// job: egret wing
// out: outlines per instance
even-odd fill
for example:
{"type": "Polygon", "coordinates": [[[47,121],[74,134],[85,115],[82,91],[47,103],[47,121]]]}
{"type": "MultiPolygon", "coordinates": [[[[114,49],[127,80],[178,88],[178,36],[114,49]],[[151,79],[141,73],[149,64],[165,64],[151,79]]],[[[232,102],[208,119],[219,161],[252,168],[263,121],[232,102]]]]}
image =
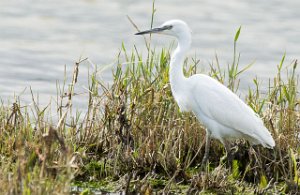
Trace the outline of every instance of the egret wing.
{"type": "Polygon", "coordinates": [[[226,87],[214,79],[206,75],[195,75],[195,77],[191,77],[194,83],[192,91],[197,104],[199,109],[208,117],[220,123],[225,126],[255,138],[259,137],[261,139],[260,141],[266,142],[271,145],[273,140],[268,130],[264,126],[263,122],[251,108],[247,105],[235,94],[226,87]]]}

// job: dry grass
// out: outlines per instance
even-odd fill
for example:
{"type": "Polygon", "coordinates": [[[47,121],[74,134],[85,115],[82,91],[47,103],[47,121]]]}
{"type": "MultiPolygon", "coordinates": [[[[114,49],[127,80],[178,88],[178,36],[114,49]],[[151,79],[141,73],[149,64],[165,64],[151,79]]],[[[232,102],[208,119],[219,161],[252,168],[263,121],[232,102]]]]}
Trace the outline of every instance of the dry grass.
{"type": "MultiPolygon", "coordinates": [[[[151,193],[156,191],[168,193],[197,193],[201,192],[228,193],[252,193],[256,194],[273,193],[298,193],[299,171],[299,114],[298,77],[295,73],[297,61],[284,68],[284,58],[278,66],[278,75],[270,80],[267,94],[261,95],[259,82],[254,78],[255,88],[249,90],[246,101],[264,120],[265,124],[272,133],[276,141],[276,148],[272,150],[256,147],[252,150],[247,143],[240,141],[232,144],[235,159],[231,170],[220,160],[224,155],[223,146],[217,141],[213,141],[209,159],[211,163],[205,172],[200,172],[199,165],[203,156],[204,128],[192,114],[181,114],[171,95],[168,76],[169,64],[169,50],[163,50],[158,53],[150,49],[146,59],[142,58],[136,48],[131,52],[127,52],[124,45],[119,55],[120,60],[113,74],[113,85],[108,87],[99,81],[97,69],[90,76],[88,105],[85,117],[81,118],[72,115],[72,99],[75,93],[78,72],[81,61],[75,64],[73,78],[68,88],[65,83],[58,85],[57,114],[60,119],[56,125],[47,115],[49,107],[39,108],[33,98],[34,106],[32,115],[29,107],[21,105],[18,100],[8,106],[1,104],[0,109],[0,150],[1,158],[0,189],[7,194],[68,194],[73,190],[72,185],[87,185],[91,190],[93,186],[98,190],[151,193]],[[282,72],[287,72],[286,79],[282,79],[282,72]],[[126,62],[126,69],[121,65],[126,62]]],[[[238,88],[239,80],[238,76],[246,70],[239,71],[238,59],[234,59],[228,70],[223,71],[216,58],[208,73],[230,87],[234,91],[238,88]]],[[[186,60],[186,75],[194,74],[199,60],[186,60]]],[[[84,193],[92,193],[90,189],[84,193]]],[[[240,58],[237,54],[234,58],[240,58]]]]}

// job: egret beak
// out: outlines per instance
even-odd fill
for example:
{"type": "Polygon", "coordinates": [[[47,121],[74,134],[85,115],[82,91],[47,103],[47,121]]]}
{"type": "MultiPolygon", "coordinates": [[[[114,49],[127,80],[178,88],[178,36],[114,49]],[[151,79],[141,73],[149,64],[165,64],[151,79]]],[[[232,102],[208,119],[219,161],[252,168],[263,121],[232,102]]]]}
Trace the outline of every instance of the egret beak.
{"type": "Polygon", "coordinates": [[[158,33],[162,32],[166,30],[169,30],[173,27],[170,25],[165,26],[156,28],[155,28],[148,30],[142,31],[134,34],[137,35],[141,35],[153,33],[158,33]]]}

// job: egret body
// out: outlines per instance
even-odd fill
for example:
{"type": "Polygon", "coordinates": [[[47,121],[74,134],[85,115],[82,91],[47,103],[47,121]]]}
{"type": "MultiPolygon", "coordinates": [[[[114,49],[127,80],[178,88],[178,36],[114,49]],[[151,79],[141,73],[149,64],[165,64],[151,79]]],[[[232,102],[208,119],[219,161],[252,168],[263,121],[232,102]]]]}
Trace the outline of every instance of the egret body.
{"type": "Polygon", "coordinates": [[[196,115],[197,119],[201,121],[206,128],[206,138],[205,153],[202,161],[202,165],[206,163],[208,157],[211,137],[220,140],[226,148],[227,155],[229,151],[228,141],[234,139],[238,139],[242,138],[248,140],[253,145],[260,144],[265,147],[272,148],[276,145],[270,133],[263,123],[259,116],[234,93],[218,81],[204,74],[196,74],[189,77],[185,77],[183,71],[183,65],[186,52],[189,50],[191,43],[191,31],[186,23],[180,20],[171,20],[166,22],[159,27],[137,33],[135,35],[141,35],[151,33],[163,34],[172,36],[176,38],[178,42],[178,46],[177,47],[171,56],[169,76],[172,94],[176,101],[182,112],[192,112],[196,115]]]}

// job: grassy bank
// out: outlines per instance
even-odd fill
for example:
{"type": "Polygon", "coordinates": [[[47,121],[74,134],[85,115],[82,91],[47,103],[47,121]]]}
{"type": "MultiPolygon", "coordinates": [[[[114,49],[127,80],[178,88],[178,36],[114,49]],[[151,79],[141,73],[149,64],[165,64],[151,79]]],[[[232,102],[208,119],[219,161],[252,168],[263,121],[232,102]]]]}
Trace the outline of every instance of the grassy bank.
{"type": "MultiPolygon", "coordinates": [[[[263,119],[267,128],[272,132],[277,147],[273,150],[263,148],[259,146],[252,148],[242,140],[231,143],[234,159],[231,171],[221,159],[225,154],[223,146],[217,141],[213,141],[209,159],[211,163],[205,172],[200,171],[200,165],[204,152],[205,129],[191,113],[181,113],[171,94],[168,75],[170,55],[169,48],[157,52],[148,45],[148,53],[144,58],[136,47],[128,52],[124,44],[118,56],[119,60],[113,74],[113,84],[109,87],[98,79],[100,72],[96,69],[89,75],[88,98],[88,106],[83,118],[73,113],[72,100],[76,94],[75,88],[81,61],[75,64],[71,84],[58,84],[57,107],[58,122],[54,122],[48,114],[50,107],[39,107],[33,98],[33,107],[22,105],[17,99],[12,105],[0,105],[0,151],[1,157],[0,190],[8,194],[68,194],[79,189],[84,194],[92,194],[93,190],[136,192],[148,194],[152,192],[183,193],[213,192],[218,193],[298,193],[299,171],[299,137],[300,129],[299,114],[298,77],[295,73],[297,60],[286,66],[283,58],[279,63],[277,76],[269,80],[267,94],[261,94],[259,79],[253,78],[255,88],[249,89],[245,100],[263,119]]],[[[239,68],[239,56],[236,50],[236,42],[238,38],[239,30],[234,40],[234,56],[231,64],[227,66],[218,64],[217,57],[205,73],[217,79],[235,92],[239,87],[239,76],[246,71],[239,68]]],[[[186,76],[196,73],[199,61],[195,59],[187,59],[185,69],[186,76]]]]}

